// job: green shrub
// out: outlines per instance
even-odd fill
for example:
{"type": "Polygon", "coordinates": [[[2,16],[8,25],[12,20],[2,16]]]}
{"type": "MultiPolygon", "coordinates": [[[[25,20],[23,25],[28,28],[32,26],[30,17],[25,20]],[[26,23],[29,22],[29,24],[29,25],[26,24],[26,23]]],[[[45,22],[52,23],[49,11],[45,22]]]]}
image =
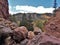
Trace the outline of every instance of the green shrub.
{"type": "Polygon", "coordinates": [[[34,21],[34,26],[38,27],[43,30],[44,25],[45,21],[46,20],[38,20],[34,21]]]}
{"type": "Polygon", "coordinates": [[[27,27],[28,31],[33,31],[34,30],[33,27],[32,23],[31,25],[32,21],[26,20],[25,21],[21,21],[20,24],[20,26],[24,26],[27,27]]]}

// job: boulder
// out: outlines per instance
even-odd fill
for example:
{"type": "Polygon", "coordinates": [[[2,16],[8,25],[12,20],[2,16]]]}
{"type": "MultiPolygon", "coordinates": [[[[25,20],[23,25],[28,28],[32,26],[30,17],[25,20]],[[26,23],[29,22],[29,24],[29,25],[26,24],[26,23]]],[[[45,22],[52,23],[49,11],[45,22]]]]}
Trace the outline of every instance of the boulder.
{"type": "Polygon", "coordinates": [[[9,23],[11,24],[9,25],[12,30],[16,29],[18,26],[16,23],[12,22],[13,23],[9,23]]]}
{"type": "Polygon", "coordinates": [[[57,45],[55,44],[60,45],[60,40],[57,38],[53,36],[49,35],[45,33],[41,33],[43,34],[37,35],[31,40],[26,44],[29,45],[57,45]]]}
{"type": "Polygon", "coordinates": [[[22,26],[21,27],[17,27],[14,31],[13,35],[13,39],[17,42],[19,42],[25,39],[27,36],[28,31],[26,27],[22,26]]]}
{"type": "Polygon", "coordinates": [[[30,31],[28,33],[28,39],[30,39],[30,40],[34,38],[35,36],[34,32],[30,31]]]}
{"type": "MultiPolygon", "coordinates": [[[[7,39],[10,35],[11,38],[11,34],[14,32],[8,27],[1,27],[0,30],[0,44],[2,44],[0,45],[5,44],[5,39],[7,42],[6,37],[7,39]]],[[[8,40],[9,40],[9,39],[8,38],[8,40]]]]}
{"type": "Polygon", "coordinates": [[[34,27],[34,31],[33,31],[35,35],[39,35],[37,34],[42,33],[42,31],[39,27],[34,27]]]}

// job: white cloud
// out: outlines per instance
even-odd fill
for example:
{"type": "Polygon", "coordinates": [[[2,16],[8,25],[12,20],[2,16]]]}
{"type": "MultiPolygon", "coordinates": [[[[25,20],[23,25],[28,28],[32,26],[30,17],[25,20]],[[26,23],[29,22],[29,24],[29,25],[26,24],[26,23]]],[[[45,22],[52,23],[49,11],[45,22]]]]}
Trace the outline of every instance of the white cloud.
{"type": "Polygon", "coordinates": [[[8,12],[12,15],[20,12],[16,12],[10,11],[8,12]]]}
{"type": "Polygon", "coordinates": [[[21,6],[17,5],[16,8],[17,11],[18,9],[21,13],[21,11],[28,13],[52,13],[54,9],[55,8],[46,8],[42,6],[35,7],[31,6],[21,6]]]}
{"type": "Polygon", "coordinates": [[[46,8],[42,6],[35,7],[31,6],[20,6],[18,5],[14,7],[11,6],[9,6],[9,12],[10,14],[23,13],[52,13],[54,9],[54,8],[49,7],[51,8],[46,8]],[[16,11],[11,10],[14,9],[15,8],[16,11]]]}
{"type": "Polygon", "coordinates": [[[9,6],[9,13],[11,14],[15,14],[11,11],[12,7],[12,6],[9,6]]]}
{"type": "Polygon", "coordinates": [[[9,6],[9,10],[13,7],[9,6]]]}
{"type": "Polygon", "coordinates": [[[20,11],[12,11],[14,10],[11,10],[15,8],[11,6],[9,6],[9,14],[10,14],[14,15],[12,14],[20,13],[20,11]]]}

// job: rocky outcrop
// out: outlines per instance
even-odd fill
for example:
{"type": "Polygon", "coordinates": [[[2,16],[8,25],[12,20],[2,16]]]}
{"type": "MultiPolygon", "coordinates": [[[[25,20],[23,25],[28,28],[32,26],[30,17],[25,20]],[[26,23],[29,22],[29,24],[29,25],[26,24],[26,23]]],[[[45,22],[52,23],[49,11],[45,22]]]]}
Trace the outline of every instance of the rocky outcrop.
{"type": "Polygon", "coordinates": [[[30,31],[28,32],[27,28],[23,26],[19,27],[18,27],[16,23],[10,21],[3,18],[0,18],[0,45],[60,45],[60,9],[59,7],[56,11],[56,17],[54,17],[49,20],[48,21],[45,25],[44,30],[44,32],[43,32],[38,28],[37,27],[33,30],[35,31],[30,31]]]}
{"type": "Polygon", "coordinates": [[[44,31],[46,32],[43,32],[37,35],[31,40],[30,40],[28,45],[60,45],[60,9],[59,7],[56,11],[56,16],[48,20],[49,21],[45,24],[44,31]]]}
{"type": "Polygon", "coordinates": [[[60,38],[60,8],[59,8],[55,10],[56,13],[55,14],[57,15],[49,20],[48,21],[46,24],[44,29],[46,32],[47,33],[50,35],[54,36],[58,38],[60,38]]]}
{"type": "MultiPolygon", "coordinates": [[[[33,31],[34,32],[30,31],[28,32],[28,31],[26,27],[22,26],[21,27],[18,27],[16,24],[8,20],[5,20],[4,18],[0,18],[0,45],[60,45],[60,39],[58,38],[57,37],[51,34],[51,32],[48,33],[48,32],[46,33],[46,32],[42,32],[38,30],[38,31],[33,31]],[[36,33],[38,33],[37,35],[36,33]],[[38,31],[39,31],[39,32],[38,31]],[[36,34],[36,35],[35,35],[36,34]]],[[[56,34],[59,35],[59,33],[57,33],[57,31],[55,31],[56,34]]],[[[55,27],[54,28],[55,28],[55,27]]]]}
{"type": "Polygon", "coordinates": [[[2,17],[6,19],[8,19],[9,15],[9,14],[8,10],[9,12],[8,5],[8,0],[0,0],[0,17],[2,17]]]}
{"type": "Polygon", "coordinates": [[[5,20],[4,18],[0,18],[0,45],[6,45],[11,42],[9,40],[11,40],[11,37],[13,33],[13,31],[12,28],[14,29],[13,27],[15,27],[16,29],[17,25],[15,23],[13,24],[14,23],[8,20],[5,20]],[[12,27],[12,28],[11,27],[12,27]]]}

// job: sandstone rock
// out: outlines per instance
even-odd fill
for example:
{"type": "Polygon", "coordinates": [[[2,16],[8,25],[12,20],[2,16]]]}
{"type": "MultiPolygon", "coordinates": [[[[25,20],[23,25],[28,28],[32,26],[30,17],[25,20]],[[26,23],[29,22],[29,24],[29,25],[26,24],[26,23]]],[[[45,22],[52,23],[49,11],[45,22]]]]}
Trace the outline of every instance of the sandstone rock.
{"type": "Polygon", "coordinates": [[[24,35],[26,35],[28,32],[27,28],[24,26],[20,26],[22,27],[18,27],[14,30],[17,32],[19,31],[20,32],[24,35]]]}
{"type": "Polygon", "coordinates": [[[4,18],[0,18],[0,21],[4,21],[5,19],[4,18]]]}
{"type": "Polygon", "coordinates": [[[5,45],[5,39],[9,37],[9,35],[10,37],[13,32],[9,27],[2,27],[4,28],[0,28],[0,45],[4,44],[5,45]]]}
{"type": "Polygon", "coordinates": [[[0,17],[2,17],[6,19],[10,18],[9,17],[9,13],[8,4],[8,0],[0,0],[0,17]]]}
{"type": "Polygon", "coordinates": [[[45,26],[44,29],[46,32],[46,33],[56,37],[60,39],[60,8],[59,8],[57,9],[56,10],[56,16],[52,18],[49,20],[48,21],[45,26]]]}
{"type": "Polygon", "coordinates": [[[11,26],[6,26],[6,24],[10,24],[10,21],[3,19],[5,18],[0,18],[0,45],[5,45],[9,44],[11,39],[8,39],[8,37],[11,37],[13,32],[10,27],[11,26]]]}
{"type": "Polygon", "coordinates": [[[47,41],[49,42],[41,43],[39,44],[41,45],[60,45],[60,44],[52,44],[54,43],[47,41]]]}
{"type": "Polygon", "coordinates": [[[12,23],[9,25],[12,30],[16,29],[18,27],[16,23],[12,22],[14,23],[12,23]]]}
{"type": "Polygon", "coordinates": [[[34,32],[30,31],[28,33],[28,39],[33,39],[35,35],[34,32]]]}
{"type": "Polygon", "coordinates": [[[20,42],[20,41],[25,39],[27,36],[28,31],[26,27],[22,26],[23,27],[18,27],[14,30],[13,39],[18,42],[20,42]]]}
{"type": "Polygon", "coordinates": [[[5,45],[10,45],[11,37],[7,37],[5,40],[5,45]]]}
{"type": "Polygon", "coordinates": [[[8,21],[10,20],[5,20],[4,18],[0,18],[0,25],[2,25],[6,27],[9,27],[13,30],[18,27],[16,23],[14,22],[8,21]]]}
{"type": "Polygon", "coordinates": [[[32,31],[36,34],[34,35],[39,35],[37,34],[42,33],[42,30],[38,27],[34,27],[34,31],[32,31]]]}
{"type": "Polygon", "coordinates": [[[29,45],[57,45],[55,44],[60,45],[60,40],[57,38],[53,36],[49,35],[45,33],[41,33],[43,34],[37,35],[31,40],[29,40],[31,41],[26,44],[29,45]]]}
{"type": "Polygon", "coordinates": [[[7,24],[11,24],[11,21],[7,20],[6,19],[4,23],[7,24]]]}
{"type": "Polygon", "coordinates": [[[39,45],[41,40],[41,39],[40,35],[36,35],[34,38],[28,41],[27,45],[39,45]]]}
{"type": "Polygon", "coordinates": [[[27,45],[27,44],[29,40],[28,39],[24,39],[26,40],[21,41],[20,45],[27,45]]]}

